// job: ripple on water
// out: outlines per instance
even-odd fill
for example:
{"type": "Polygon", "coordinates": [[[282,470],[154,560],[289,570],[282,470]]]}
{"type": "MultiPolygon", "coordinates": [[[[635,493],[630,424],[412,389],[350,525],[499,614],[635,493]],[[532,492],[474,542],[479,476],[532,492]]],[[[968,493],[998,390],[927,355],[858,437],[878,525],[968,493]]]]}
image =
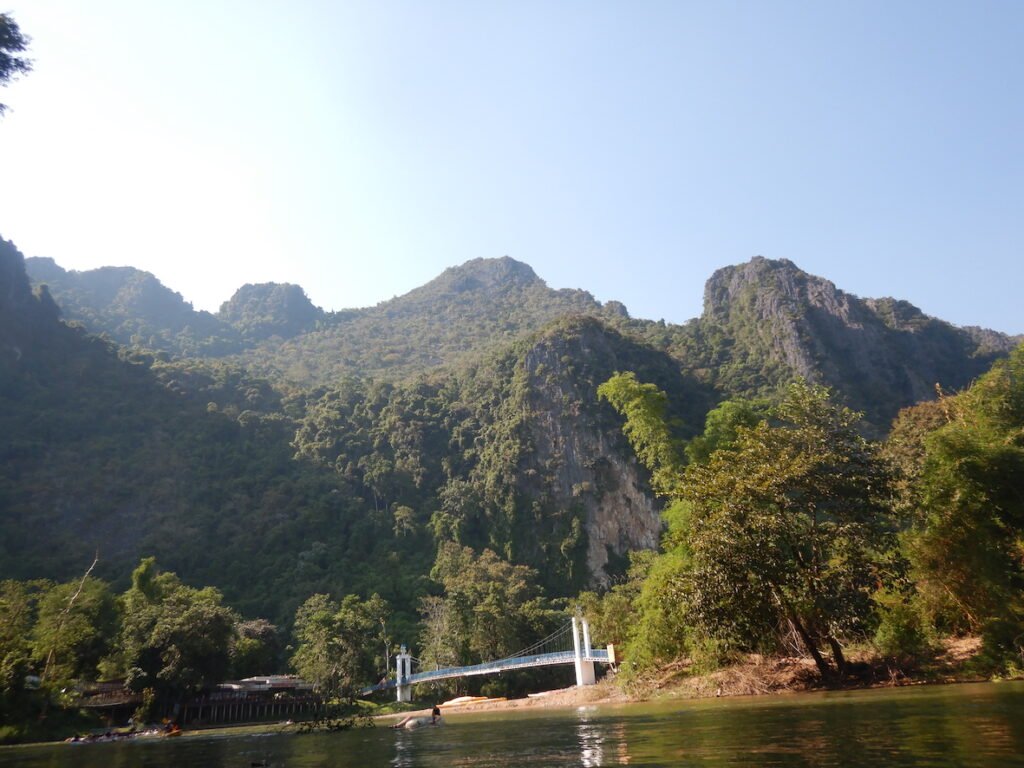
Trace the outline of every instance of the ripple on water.
{"type": "Polygon", "coordinates": [[[1024,766],[1024,682],[841,693],[591,707],[574,710],[536,710],[450,716],[445,727],[405,731],[377,728],[336,734],[216,736],[75,746],[65,745],[0,749],[0,765],[21,768],[176,768],[187,765],[214,768],[251,768],[252,764],[298,768],[373,766],[459,768],[522,766],[700,766],[704,767],[749,766],[856,768],[863,766],[966,766],[972,768],[1024,766]]]}

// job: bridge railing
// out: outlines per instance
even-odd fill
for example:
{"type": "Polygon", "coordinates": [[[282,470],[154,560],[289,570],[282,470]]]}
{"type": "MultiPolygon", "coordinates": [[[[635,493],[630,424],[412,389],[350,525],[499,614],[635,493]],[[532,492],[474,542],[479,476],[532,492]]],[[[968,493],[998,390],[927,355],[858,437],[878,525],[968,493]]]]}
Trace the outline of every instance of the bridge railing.
{"type": "MultiPolygon", "coordinates": [[[[408,683],[417,683],[456,677],[490,674],[519,669],[562,664],[574,664],[576,658],[573,651],[561,651],[550,653],[515,657],[473,665],[417,672],[409,677],[408,683]]],[[[608,663],[609,657],[607,649],[591,649],[590,653],[581,658],[585,661],[608,663]]]]}

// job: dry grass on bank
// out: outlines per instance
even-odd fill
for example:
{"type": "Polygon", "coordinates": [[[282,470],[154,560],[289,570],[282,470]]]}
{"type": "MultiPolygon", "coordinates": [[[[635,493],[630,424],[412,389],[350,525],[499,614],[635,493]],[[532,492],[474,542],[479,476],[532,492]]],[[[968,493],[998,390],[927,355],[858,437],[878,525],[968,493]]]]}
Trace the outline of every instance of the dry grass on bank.
{"type": "MultiPolygon", "coordinates": [[[[688,698],[763,695],[818,690],[836,685],[826,686],[812,660],[804,657],[771,657],[751,654],[730,665],[704,675],[691,675],[691,664],[684,660],[668,665],[658,675],[635,681],[630,687],[630,698],[641,699],[661,697],[688,698]]],[[[933,658],[922,661],[880,659],[868,650],[852,649],[848,651],[849,675],[839,687],[855,688],[884,687],[943,682],[959,682],[982,679],[968,671],[969,663],[981,650],[980,637],[943,639],[933,658]]]]}

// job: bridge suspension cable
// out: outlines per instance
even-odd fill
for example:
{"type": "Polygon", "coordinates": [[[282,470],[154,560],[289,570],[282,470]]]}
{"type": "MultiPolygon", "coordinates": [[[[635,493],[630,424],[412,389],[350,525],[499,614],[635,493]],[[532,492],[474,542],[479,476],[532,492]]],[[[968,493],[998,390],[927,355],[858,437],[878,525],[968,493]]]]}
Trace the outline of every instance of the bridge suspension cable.
{"type": "Polygon", "coordinates": [[[543,652],[565,651],[572,650],[572,622],[570,621],[546,637],[506,657],[501,660],[509,660],[526,656],[538,655],[543,652]]]}
{"type": "Polygon", "coordinates": [[[448,678],[500,673],[504,671],[534,667],[564,664],[576,664],[577,685],[589,685],[594,683],[594,663],[609,663],[611,659],[608,649],[591,648],[587,623],[584,618],[579,625],[576,619],[572,619],[545,637],[504,658],[466,666],[422,671],[422,661],[411,656],[403,645],[402,652],[397,656],[398,672],[395,680],[389,680],[363,690],[363,694],[386,688],[398,687],[399,701],[409,701],[412,684],[443,680],[448,678]],[[412,661],[416,661],[421,671],[412,674],[412,661]],[[578,633],[582,626],[582,638],[578,633]]]}

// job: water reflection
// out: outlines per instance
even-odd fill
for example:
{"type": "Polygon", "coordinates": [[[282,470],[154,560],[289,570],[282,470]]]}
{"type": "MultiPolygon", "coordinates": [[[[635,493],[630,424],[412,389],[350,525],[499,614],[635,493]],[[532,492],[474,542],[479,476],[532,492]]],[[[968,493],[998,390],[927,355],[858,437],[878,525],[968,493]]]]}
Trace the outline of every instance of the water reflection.
{"type": "Polygon", "coordinates": [[[649,766],[717,767],[752,766],[849,768],[917,766],[991,768],[1024,767],[1024,683],[783,697],[774,697],[563,710],[500,712],[454,717],[448,726],[407,732],[380,728],[304,736],[201,736],[165,741],[0,749],[0,764],[6,768],[174,768],[193,765],[214,768],[240,768],[260,763],[291,768],[341,768],[388,765],[398,768],[477,768],[649,766]]]}
{"type": "Polygon", "coordinates": [[[575,732],[580,754],[580,764],[585,768],[596,768],[601,766],[626,765],[631,763],[628,744],[626,722],[624,718],[609,717],[607,714],[601,718],[599,709],[592,707],[580,708],[576,711],[577,721],[575,732]]]}
{"type": "Polygon", "coordinates": [[[631,762],[628,748],[628,744],[626,736],[626,728],[624,722],[619,721],[611,724],[610,729],[616,748],[616,755],[619,765],[626,765],[631,762]]]}
{"type": "Polygon", "coordinates": [[[394,746],[395,754],[390,764],[396,768],[405,768],[414,765],[414,755],[411,742],[412,733],[401,731],[395,733],[394,738],[394,746]]]}
{"type": "Polygon", "coordinates": [[[604,737],[602,725],[594,719],[594,709],[581,707],[577,711],[579,720],[576,729],[580,752],[581,764],[586,768],[598,768],[604,765],[603,756],[603,747],[604,737]]]}

